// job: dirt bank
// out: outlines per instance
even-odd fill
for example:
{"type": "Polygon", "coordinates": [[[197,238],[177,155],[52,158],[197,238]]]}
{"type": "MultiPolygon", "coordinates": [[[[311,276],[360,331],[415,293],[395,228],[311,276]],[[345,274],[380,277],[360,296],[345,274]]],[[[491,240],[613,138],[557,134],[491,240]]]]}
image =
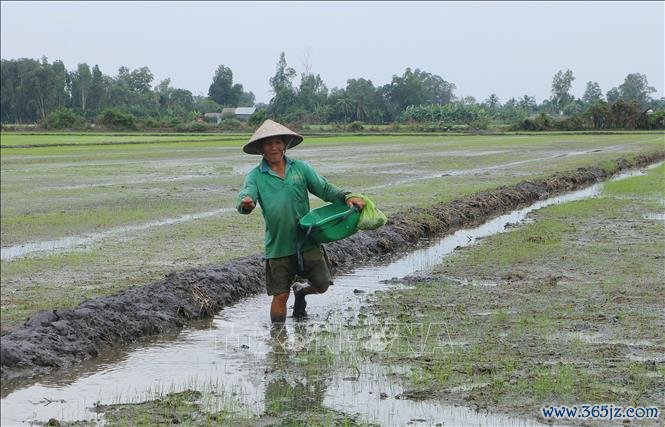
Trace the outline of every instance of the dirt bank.
{"type": "MultiPolygon", "coordinates": [[[[187,321],[211,316],[222,308],[248,295],[264,291],[263,263],[260,254],[231,261],[225,264],[169,274],[161,281],[127,290],[117,295],[92,299],[73,309],[44,311],[35,314],[22,326],[7,333],[0,338],[1,378],[5,388],[16,381],[42,375],[56,369],[62,369],[87,359],[93,358],[111,347],[121,346],[142,336],[157,334],[181,328],[187,321]]],[[[621,170],[642,166],[665,159],[665,152],[657,152],[558,174],[543,180],[526,182],[510,187],[500,188],[422,210],[410,210],[392,216],[388,225],[376,231],[359,233],[345,240],[326,245],[334,270],[339,271],[375,257],[412,248],[420,239],[448,233],[460,228],[481,223],[491,217],[555,194],[583,187],[602,180],[621,170]]]]}

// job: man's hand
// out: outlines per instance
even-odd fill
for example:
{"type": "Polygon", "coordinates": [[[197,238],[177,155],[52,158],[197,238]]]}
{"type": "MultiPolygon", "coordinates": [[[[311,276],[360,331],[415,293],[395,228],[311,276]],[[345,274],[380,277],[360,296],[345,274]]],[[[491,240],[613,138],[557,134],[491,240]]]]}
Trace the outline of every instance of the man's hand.
{"type": "Polygon", "coordinates": [[[255,204],[251,197],[247,196],[242,199],[242,200],[240,205],[244,212],[249,213],[254,209],[256,205],[255,204]]]}
{"type": "Polygon", "coordinates": [[[363,209],[365,205],[365,201],[361,198],[357,197],[351,197],[346,201],[348,206],[351,208],[355,205],[358,209],[358,210],[362,210],[363,209]]]}

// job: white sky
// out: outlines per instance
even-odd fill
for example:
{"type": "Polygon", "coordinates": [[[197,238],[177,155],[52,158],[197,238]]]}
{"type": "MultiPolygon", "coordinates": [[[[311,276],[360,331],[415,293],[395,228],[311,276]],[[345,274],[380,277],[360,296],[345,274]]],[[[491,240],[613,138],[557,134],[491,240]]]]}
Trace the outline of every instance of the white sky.
{"type": "Polygon", "coordinates": [[[163,78],[171,78],[173,86],[190,90],[196,95],[206,95],[216,67],[221,63],[233,69],[234,81],[255,93],[257,101],[268,102],[271,96],[268,79],[273,75],[280,52],[284,50],[288,64],[300,74],[304,69],[302,61],[308,51],[313,74],[320,74],[328,88],[345,86],[347,78],[368,78],[377,86],[389,83],[394,74],[401,75],[407,66],[436,74],[457,85],[456,96],[474,96],[480,102],[495,92],[502,102],[528,93],[540,102],[550,96],[552,76],[559,70],[571,69],[576,79],[571,92],[581,98],[588,80],[597,81],[604,92],[622,83],[627,73],[646,73],[650,85],[658,89],[653,97],[665,97],[665,2],[25,2],[1,1],[1,57],[5,59],[48,57],[51,62],[59,58],[70,71],[79,63],[98,64],[104,74],[115,76],[121,64],[132,69],[147,65],[155,76],[155,86],[163,78]]]}

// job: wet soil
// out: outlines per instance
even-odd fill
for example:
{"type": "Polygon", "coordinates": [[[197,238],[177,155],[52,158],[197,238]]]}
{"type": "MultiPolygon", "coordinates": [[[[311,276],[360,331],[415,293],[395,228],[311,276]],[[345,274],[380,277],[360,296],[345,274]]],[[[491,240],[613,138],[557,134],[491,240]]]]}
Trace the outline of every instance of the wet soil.
{"type": "MultiPolygon", "coordinates": [[[[143,337],[178,330],[191,321],[210,317],[223,308],[246,296],[262,292],[264,288],[263,262],[260,254],[237,259],[221,265],[215,265],[169,274],[161,281],[129,289],[113,296],[96,298],[86,301],[73,309],[42,311],[29,318],[24,325],[5,333],[0,339],[1,378],[4,390],[24,381],[31,381],[54,370],[67,368],[143,337]]],[[[480,193],[458,200],[426,209],[410,210],[393,215],[387,225],[378,230],[358,233],[344,240],[325,245],[335,274],[360,263],[390,253],[409,250],[422,239],[451,232],[459,228],[479,224],[489,218],[559,193],[583,187],[602,180],[621,170],[647,165],[665,158],[665,151],[636,156],[632,159],[617,159],[612,165],[594,166],[556,174],[544,180],[524,182],[517,185],[480,193]]]]}
{"type": "MultiPolygon", "coordinates": [[[[616,406],[662,407],[665,395],[665,324],[663,299],[663,226],[644,216],[652,209],[662,210],[662,165],[645,180],[634,178],[622,188],[619,180],[606,184],[598,197],[536,211],[529,216],[533,221],[512,232],[491,236],[482,244],[462,248],[440,262],[434,270],[391,281],[403,288],[378,293],[369,316],[379,324],[396,325],[418,322],[432,326],[429,334],[442,338],[428,340],[425,352],[399,353],[400,344],[414,345],[426,339],[416,334],[399,336],[391,351],[377,355],[388,366],[407,364],[413,369],[400,378],[407,389],[404,394],[413,399],[435,398],[476,408],[530,416],[544,422],[539,409],[548,405],[610,402],[616,406]],[[626,188],[640,191],[633,194],[626,188]]],[[[619,425],[622,421],[569,420],[565,423],[587,425],[619,425]]],[[[654,420],[632,420],[631,425],[663,425],[654,420]]],[[[392,326],[387,333],[397,335],[398,329],[392,326]]]]}
{"type": "MultiPolygon", "coordinates": [[[[248,426],[321,425],[344,425],[348,426],[369,425],[365,423],[359,424],[354,417],[321,407],[316,417],[311,415],[311,411],[304,415],[303,408],[293,408],[289,411],[280,410],[279,416],[275,413],[269,411],[259,416],[250,416],[240,413],[237,408],[219,408],[211,411],[206,394],[193,390],[186,390],[178,393],[170,393],[157,399],[139,403],[104,405],[97,405],[94,411],[104,415],[105,422],[111,425],[164,425],[181,424],[189,426],[201,426],[224,425],[248,426]]],[[[58,422],[57,425],[74,427],[93,426],[99,425],[97,421],[78,421],[76,422],[58,422]]]]}

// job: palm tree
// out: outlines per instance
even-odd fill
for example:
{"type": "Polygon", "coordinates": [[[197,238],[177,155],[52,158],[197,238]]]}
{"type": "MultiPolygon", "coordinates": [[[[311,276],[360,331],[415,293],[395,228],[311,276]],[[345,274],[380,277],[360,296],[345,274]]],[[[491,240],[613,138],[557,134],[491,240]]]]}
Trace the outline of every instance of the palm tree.
{"type": "Polygon", "coordinates": [[[348,116],[350,112],[351,112],[353,107],[351,101],[345,96],[341,96],[337,101],[335,105],[336,109],[343,114],[344,118],[344,122],[348,122],[348,116]]]}
{"type": "Polygon", "coordinates": [[[365,121],[368,115],[368,106],[364,97],[357,97],[353,102],[353,111],[355,115],[356,120],[365,121]]]}

